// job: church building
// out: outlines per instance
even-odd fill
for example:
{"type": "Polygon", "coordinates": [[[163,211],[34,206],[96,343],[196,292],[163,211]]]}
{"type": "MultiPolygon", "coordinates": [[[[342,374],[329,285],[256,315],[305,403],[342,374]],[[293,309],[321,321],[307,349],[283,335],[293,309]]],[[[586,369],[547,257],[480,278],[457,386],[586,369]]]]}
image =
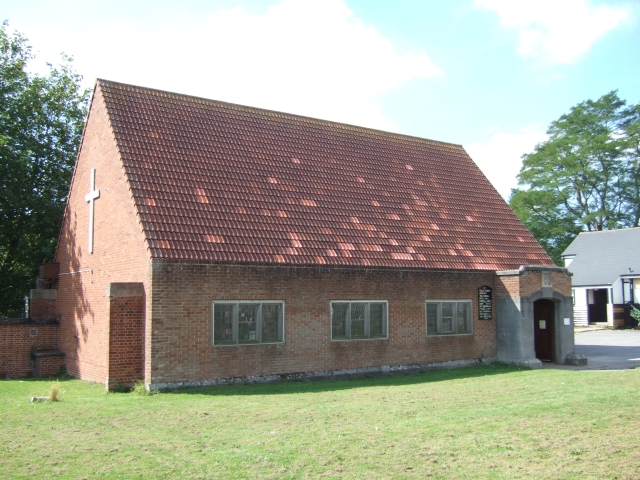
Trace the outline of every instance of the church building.
{"type": "Polygon", "coordinates": [[[69,374],[114,388],[141,379],[151,389],[297,378],[313,378],[392,373],[496,361],[538,367],[543,360],[561,364],[575,362],[570,274],[551,260],[460,145],[436,141],[107,81],[97,80],[68,198],[57,251],[55,312],[59,317],[59,342],[69,374]]]}

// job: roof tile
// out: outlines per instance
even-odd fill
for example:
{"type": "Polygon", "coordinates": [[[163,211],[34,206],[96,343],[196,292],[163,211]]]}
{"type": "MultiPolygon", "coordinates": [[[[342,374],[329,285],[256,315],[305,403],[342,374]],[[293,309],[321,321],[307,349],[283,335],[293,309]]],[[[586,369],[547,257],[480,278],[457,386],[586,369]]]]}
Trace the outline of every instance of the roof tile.
{"type": "Polygon", "coordinates": [[[553,265],[550,258],[520,222],[461,146],[315,119],[99,80],[96,87],[103,96],[153,258],[218,262],[410,268],[487,270],[516,268],[523,264],[553,265]]]}

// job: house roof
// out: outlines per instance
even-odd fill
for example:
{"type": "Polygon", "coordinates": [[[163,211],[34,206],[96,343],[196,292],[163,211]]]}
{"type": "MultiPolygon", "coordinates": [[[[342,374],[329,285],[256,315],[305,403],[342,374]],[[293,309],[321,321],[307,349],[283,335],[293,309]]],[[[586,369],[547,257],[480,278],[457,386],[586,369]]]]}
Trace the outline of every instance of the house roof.
{"type": "Polygon", "coordinates": [[[153,258],[230,263],[241,263],[489,270],[516,268],[524,264],[553,265],[552,261],[526,229],[461,146],[338,123],[106,81],[98,80],[96,88],[101,91],[150,250],[153,258]]]}
{"type": "Polygon", "coordinates": [[[628,275],[631,267],[631,274],[639,275],[640,271],[640,228],[630,228],[626,229],[580,233],[567,248],[563,253],[563,257],[574,257],[567,269],[573,273],[572,286],[585,286],[610,285],[621,276],[628,275]]]}

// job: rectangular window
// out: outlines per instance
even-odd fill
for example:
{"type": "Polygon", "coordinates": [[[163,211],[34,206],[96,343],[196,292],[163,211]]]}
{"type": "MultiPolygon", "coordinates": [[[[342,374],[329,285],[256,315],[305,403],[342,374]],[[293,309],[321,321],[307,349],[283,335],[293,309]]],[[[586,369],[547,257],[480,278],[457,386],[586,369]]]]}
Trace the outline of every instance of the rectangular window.
{"type": "Polygon", "coordinates": [[[441,301],[426,301],[426,316],[427,336],[440,335],[465,335],[473,333],[472,318],[472,302],[469,300],[455,301],[441,301]]]}
{"type": "Polygon", "coordinates": [[[213,342],[214,346],[225,345],[279,343],[284,342],[284,301],[222,301],[213,303],[213,342]]]}
{"type": "Polygon", "coordinates": [[[332,340],[378,339],[384,339],[388,338],[388,301],[331,301],[331,336],[332,340]]]}

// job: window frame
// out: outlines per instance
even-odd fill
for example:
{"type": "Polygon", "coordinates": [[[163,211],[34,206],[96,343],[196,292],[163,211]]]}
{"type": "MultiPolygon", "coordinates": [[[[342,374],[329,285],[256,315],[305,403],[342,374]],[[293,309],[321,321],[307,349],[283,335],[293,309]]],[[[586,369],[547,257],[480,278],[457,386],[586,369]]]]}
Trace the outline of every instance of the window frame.
{"type": "Polygon", "coordinates": [[[473,299],[429,299],[425,301],[425,328],[427,337],[465,336],[470,336],[474,335],[474,312],[473,299]],[[470,331],[461,333],[458,332],[458,303],[465,303],[469,305],[469,315],[470,331]],[[454,304],[452,321],[453,329],[451,332],[442,332],[442,304],[446,303],[454,304]],[[438,306],[436,323],[437,333],[430,333],[429,329],[428,304],[437,304],[438,306]]]}
{"type": "Polygon", "coordinates": [[[388,300],[330,300],[330,314],[329,331],[331,341],[346,342],[365,340],[365,341],[378,340],[389,340],[389,304],[388,300]],[[351,306],[356,303],[366,304],[365,310],[364,329],[365,335],[352,337],[352,329],[351,306]],[[345,337],[334,337],[333,333],[334,315],[334,304],[343,304],[348,303],[347,316],[345,319],[345,337]],[[383,304],[384,306],[382,323],[384,334],[383,336],[371,336],[371,325],[370,310],[371,304],[383,304]]]}
{"type": "Polygon", "coordinates": [[[212,332],[211,343],[213,347],[232,347],[252,345],[261,345],[284,344],[285,340],[286,304],[285,300],[212,300],[211,318],[212,332]],[[262,342],[263,325],[262,310],[263,305],[281,305],[281,317],[278,323],[278,333],[282,340],[262,342]],[[239,338],[239,318],[241,305],[258,305],[255,330],[256,334],[256,341],[248,342],[241,342],[239,338]],[[233,305],[231,324],[232,343],[216,343],[216,329],[215,320],[216,305],[233,305]]]}

